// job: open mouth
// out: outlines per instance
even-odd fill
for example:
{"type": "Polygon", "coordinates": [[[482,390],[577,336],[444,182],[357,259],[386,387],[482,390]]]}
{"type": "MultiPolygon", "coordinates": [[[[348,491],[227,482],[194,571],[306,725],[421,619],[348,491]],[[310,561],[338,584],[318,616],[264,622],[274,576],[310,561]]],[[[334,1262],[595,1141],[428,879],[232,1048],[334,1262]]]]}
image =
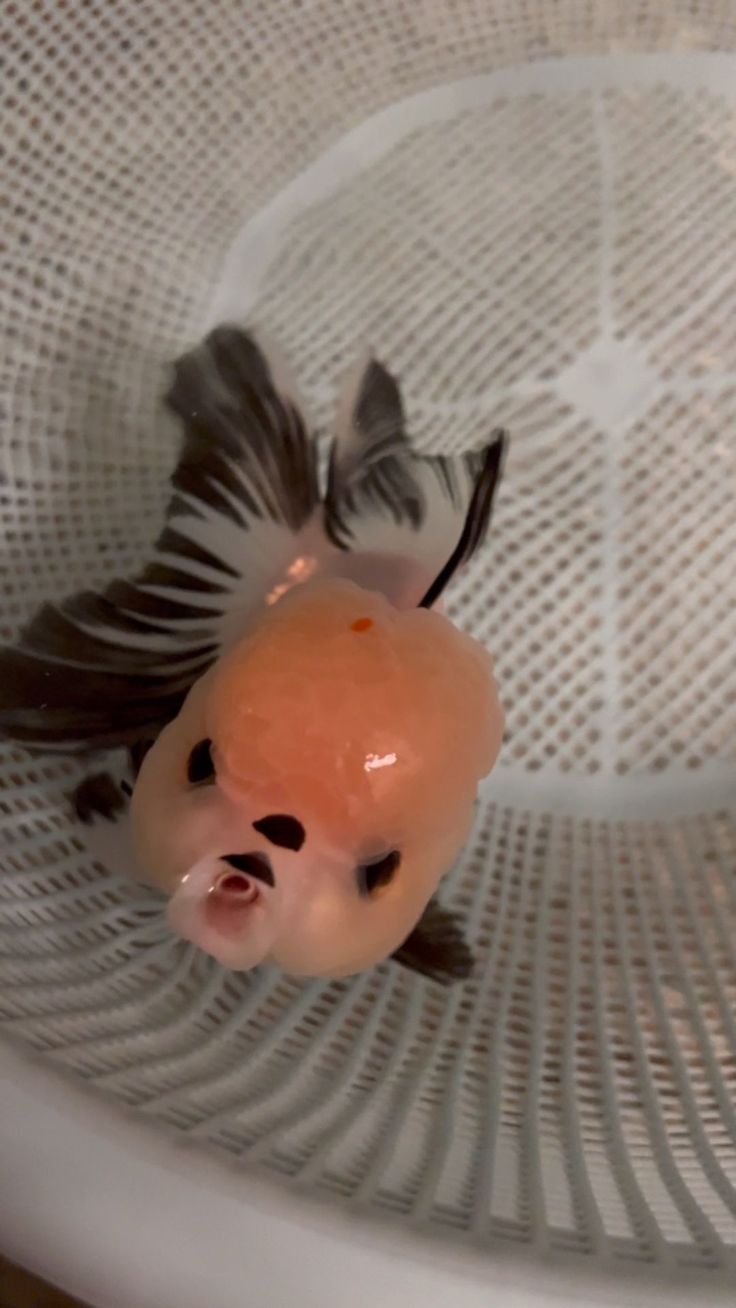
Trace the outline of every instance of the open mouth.
{"type": "Polygon", "coordinates": [[[204,918],[209,927],[223,935],[233,935],[240,931],[260,897],[260,892],[257,882],[250,876],[240,871],[225,871],[215,881],[206,896],[204,906],[204,918]]]}
{"type": "Polygon", "coordinates": [[[272,945],[281,921],[278,889],[270,862],[264,854],[253,852],[248,854],[206,856],[186,873],[169,901],[167,916],[173,930],[211,955],[225,967],[246,970],[264,961],[272,945]]]}

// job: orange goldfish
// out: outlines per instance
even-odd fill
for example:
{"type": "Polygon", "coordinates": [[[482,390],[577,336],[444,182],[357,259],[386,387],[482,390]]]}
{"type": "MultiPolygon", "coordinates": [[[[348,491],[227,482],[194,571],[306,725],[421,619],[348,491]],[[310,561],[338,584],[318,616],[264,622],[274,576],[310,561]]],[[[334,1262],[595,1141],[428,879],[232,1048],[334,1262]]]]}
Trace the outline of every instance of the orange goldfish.
{"type": "Polygon", "coordinates": [[[132,777],[118,789],[107,773],[83,782],[75,798],[80,818],[117,817],[132,787],[132,826],[141,874],[167,895],[171,927],[234,970],[270,962],[298,975],[345,976],[392,956],[438,978],[467,975],[472,959],[456,922],[433,896],[467,838],[479,781],[494,767],[504,729],[490,655],[434,607],[454,574],[486,538],[506,440],[497,430],[484,451],[454,458],[419,455],[408,442],[399,387],[387,369],[372,359],[354,374],[341,401],[324,496],[320,492],[316,449],[289,387],[254,336],[236,327],[220,327],[177,363],[168,401],[186,429],[166,521],[150,563],[138,576],[42,609],[15,645],[0,652],[0,731],[34,747],[128,749],[132,777]]]}

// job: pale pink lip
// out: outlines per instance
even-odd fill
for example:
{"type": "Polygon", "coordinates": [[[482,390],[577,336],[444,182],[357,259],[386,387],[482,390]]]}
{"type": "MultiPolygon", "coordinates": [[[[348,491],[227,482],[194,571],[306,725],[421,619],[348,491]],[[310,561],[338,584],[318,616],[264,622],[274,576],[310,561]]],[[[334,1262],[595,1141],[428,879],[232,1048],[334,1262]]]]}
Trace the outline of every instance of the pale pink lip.
{"type": "Polygon", "coordinates": [[[206,895],[204,907],[204,915],[207,925],[222,935],[235,936],[240,932],[260,897],[260,891],[255,880],[244,873],[237,871],[225,871],[218,877],[206,895]]]}

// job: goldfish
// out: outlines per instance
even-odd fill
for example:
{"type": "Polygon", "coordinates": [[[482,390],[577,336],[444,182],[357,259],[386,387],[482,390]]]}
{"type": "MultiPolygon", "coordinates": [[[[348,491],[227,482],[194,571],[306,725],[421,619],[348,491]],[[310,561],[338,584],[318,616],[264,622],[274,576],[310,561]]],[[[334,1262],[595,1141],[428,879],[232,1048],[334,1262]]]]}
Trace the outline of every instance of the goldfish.
{"type": "Polygon", "coordinates": [[[479,782],[493,770],[505,729],[491,655],[440,610],[444,589],[487,537],[507,441],[497,428],[483,449],[453,457],[422,454],[409,441],[399,383],[383,364],[370,357],[353,370],[341,393],[326,473],[284,364],[254,333],[225,323],[177,361],[166,401],[185,429],[164,525],[147,564],[134,576],[41,608],[15,644],[0,650],[0,734],[35,749],[127,751],[128,775],[118,786],[106,771],[84,779],[74,797],[78,818],[119,820],[129,804],[138,875],[165,894],[170,927],[230,969],[246,970],[267,962],[299,976],[344,977],[391,957],[438,980],[460,979],[472,971],[472,955],[455,916],[442,907],[436,892],[471,832],[479,782]]]}

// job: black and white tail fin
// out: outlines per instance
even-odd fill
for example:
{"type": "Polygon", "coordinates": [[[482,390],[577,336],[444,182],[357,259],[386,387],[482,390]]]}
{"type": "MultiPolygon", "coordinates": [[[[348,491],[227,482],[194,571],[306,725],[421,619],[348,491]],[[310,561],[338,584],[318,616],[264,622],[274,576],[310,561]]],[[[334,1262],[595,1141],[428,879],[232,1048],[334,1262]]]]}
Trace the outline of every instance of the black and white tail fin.
{"type": "Polygon", "coordinates": [[[456,571],[471,557],[486,537],[502,469],[507,437],[499,428],[485,449],[455,456],[422,455],[408,441],[403,405],[397,381],[384,366],[372,358],[354,374],[339,404],[337,432],[331,453],[325,511],[325,529],[332,542],[342,550],[369,555],[391,555],[412,562],[411,593],[403,602],[426,606],[435,603],[456,571]]]}
{"type": "Polygon", "coordinates": [[[502,466],[505,438],[498,432],[485,450],[455,457],[422,456],[408,442],[399,385],[387,369],[372,359],[360,367],[342,398],[322,514],[314,445],[290,388],[255,337],[237,326],[220,326],[177,361],[166,402],[182,421],[185,434],[165,523],[146,567],[131,579],[116,579],[100,592],[86,592],[43,606],[13,646],[0,650],[0,734],[31,745],[68,749],[125,745],[153,737],[174,716],[192,684],[244,630],[260,607],[315,571],[344,572],[407,606],[434,603],[459,567],[473,554],[486,536],[502,466]],[[377,582],[373,559],[384,559],[382,582],[377,582]]]}
{"type": "Polygon", "coordinates": [[[263,350],[246,330],[224,325],[177,362],[167,401],[184,425],[184,442],[172,479],[173,491],[164,527],[147,566],[133,578],[112,581],[101,593],[85,592],[41,608],[13,647],[0,650],[0,734],[28,744],[66,749],[126,745],[156,733],[175,715],[189,688],[258,609],[300,552],[300,535],[319,503],[314,449],[295,401],[280,385],[263,350]]]}

